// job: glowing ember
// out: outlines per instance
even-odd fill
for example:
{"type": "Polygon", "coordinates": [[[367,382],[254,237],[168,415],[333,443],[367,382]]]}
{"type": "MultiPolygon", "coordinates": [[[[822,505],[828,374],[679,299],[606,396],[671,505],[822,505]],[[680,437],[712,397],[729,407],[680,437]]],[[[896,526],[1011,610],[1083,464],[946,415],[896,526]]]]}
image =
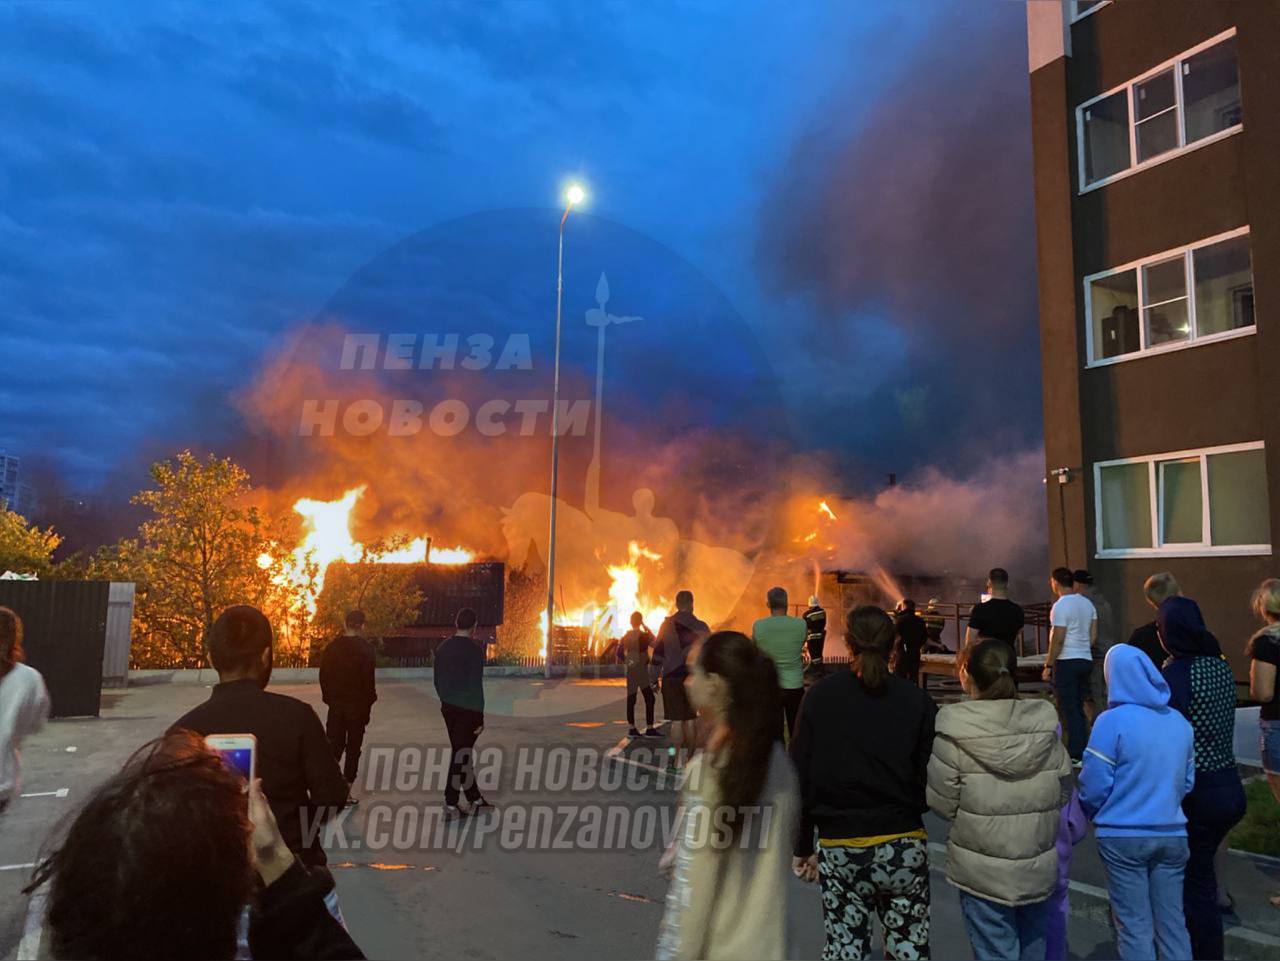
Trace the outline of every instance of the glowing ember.
{"type": "Polygon", "coordinates": [[[818,506],[818,510],[826,515],[831,520],[837,520],[836,516],[828,504],[826,500],[821,500],[818,506]]]}

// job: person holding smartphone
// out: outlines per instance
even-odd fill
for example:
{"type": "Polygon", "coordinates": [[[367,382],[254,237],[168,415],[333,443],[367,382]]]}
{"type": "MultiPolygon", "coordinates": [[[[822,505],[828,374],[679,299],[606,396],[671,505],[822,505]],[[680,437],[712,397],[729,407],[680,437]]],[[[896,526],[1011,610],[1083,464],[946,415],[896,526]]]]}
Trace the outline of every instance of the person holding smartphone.
{"type": "MultiPolygon", "coordinates": [[[[238,604],[221,612],[205,636],[209,659],[220,677],[208,700],[179,718],[170,729],[186,729],[203,736],[219,734],[250,734],[256,738],[258,773],[285,841],[307,868],[324,869],[327,863],[319,829],[304,832],[304,821],[313,826],[338,813],[346,803],[349,790],[315,710],[302,700],[266,691],[272,668],[272,627],[266,616],[254,607],[238,604]]],[[[331,904],[337,912],[335,893],[331,904]]]]}
{"type": "Polygon", "coordinates": [[[44,933],[50,937],[38,957],[120,959],[203,958],[360,959],[365,955],[326,908],[324,881],[304,868],[284,838],[258,779],[249,779],[188,731],[178,731],[144,745],[92,795],[36,871],[26,894],[43,887],[47,892],[44,933]],[[238,927],[248,907],[248,954],[237,955],[238,927]]]}

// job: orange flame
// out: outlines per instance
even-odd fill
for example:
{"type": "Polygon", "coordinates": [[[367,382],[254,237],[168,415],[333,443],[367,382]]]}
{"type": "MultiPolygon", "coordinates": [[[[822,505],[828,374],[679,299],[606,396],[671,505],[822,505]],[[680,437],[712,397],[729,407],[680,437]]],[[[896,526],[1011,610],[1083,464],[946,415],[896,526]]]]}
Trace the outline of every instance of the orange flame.
{"type": "MultiPolygon", "coordinates": [[[[284,563],[288,580],[298,585],[305,582],[304,570],[309,562],[317,566],[315,596],[322,592],[325,574],[330,564],[339,560],[351,563],[366,561],[380,563],[422,563],[427,560],[427,538],[417,538],[402,548],[378,553],[367,553],[363,545],[352,537],[350,527],[352,510],[367,488],[367,484],[346,490],[340,498],[328,501],[299,497],[292,509],[303,517],[304,537],[284,563]]],[[[429,559],[431,563],[444,564],[468,563],[474,559],[474,553],[462,547],[437,548],[432,545],[429,559]]],[[[274,561],[267,553],[258,557],[258,565],[266,570],[274,561]]],[[[315,598],[307,597],[307,608],[313,615],[315,611],[315,598]]]]}
{"type": "MultiPolygon", "coordinates": [[[[555,621],[556,626],[586,628],[589,633],[588,647],[597,652],[609,641],[621,637],[631,629],[630,618],[633,612],[640,612],[646,625],[653,629],[663,621],[672,606],[668,598],[647,594],[642,587],[643,573],[638,565],[638,561],[661,562],[662,555],[633,540],[628,546],[627,562],[606,566],[610,580],[606,601],[593,600],[573,608],[556,610],[555,621]]],[[[546,657],[548,642],[547,614],[544,609],[539,618],[540,642],[539,656],[546,657]]]]}

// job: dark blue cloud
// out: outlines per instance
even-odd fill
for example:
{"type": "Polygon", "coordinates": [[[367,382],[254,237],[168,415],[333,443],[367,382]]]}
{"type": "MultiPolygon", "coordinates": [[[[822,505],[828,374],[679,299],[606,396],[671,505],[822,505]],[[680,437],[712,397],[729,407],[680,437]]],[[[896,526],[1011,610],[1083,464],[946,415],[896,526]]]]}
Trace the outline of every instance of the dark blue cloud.
{"type": "MultiPolygon", "coordinates": [[[[840,256],[830,231],[795,231],[831,191],[830,159],[843,157],[860,136],[888,139],[904,62],[922,71],[940,52],[931,37],[993,50],[987,15],[934,23],[935,10],[908,5],[743,4],[731,18],[715,3],[649,8],[634,4],[464,3],[366,8],[354,5],[291,4],[241,8],[191,4],[126,7],[13,4],[0,9],[0,349],[21,360],[0,385],[0,445],[59,464],[73,486],[91,487],[178,444],[223,444],[244,429],[233,400],[290,330],[310,320],[355,271],[406,236],[472,212],[552,203],[563,175],[576,172],[593,184],[593,212],[649,237],[686,259],[725,293],[771,361],[790,421],[807,444],[845,449],[853,459],[886,443],[870,417],[877,404],[894,403],[901,383],[886,373],[918,356],[918,326],[891,291],[821,293],[827,279],[798,268],[791,254],[815,243],[840,256]]],[[[570,257],[590,257],[590,231],[571,234],[570,257]]],[[[992,80],[1025,95],[1025,74],[1000,72],[992,80]]],[[[983,304],[971,296],[957,308],[971,314],[983,304]]]]}

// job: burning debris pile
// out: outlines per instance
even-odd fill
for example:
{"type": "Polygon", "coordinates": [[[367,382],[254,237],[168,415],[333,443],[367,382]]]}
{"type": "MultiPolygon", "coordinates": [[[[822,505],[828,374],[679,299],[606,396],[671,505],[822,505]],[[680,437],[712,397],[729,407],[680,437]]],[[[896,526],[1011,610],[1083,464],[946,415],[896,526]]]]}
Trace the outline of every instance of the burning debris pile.
{"type": "MultiPolygon", "coordinates": [[[[946,511],[946,503],[964,503],[983,515],[994,503],[981,487],[938,478],[932,490],[890,489],[873,500],[840,499],[830,494],[796,494],[779,511],[781,530],[752,558],[739,551],[682,538],[674,522],[654,514],[655,498],[650,490],[635,491],[632,514],[608,511],[596,504],[591,514],[562,502],[558,524],[555,631],[549,632],[545,614],[548,496],[525,493],[500,514],[507,551],[487,551],[464,545],[436,547],[430,538],[402,530],[366,545],[352,534],[353,514],[369,485],[352,486],[331,501],[301,496],[292,506],[301,519],[301,538],[281,566],[295,586],[311,585],[300,593],[314,616],[330,565],[463,565],[496,559],[506,563],[508,607],[516,613],[498,634],[501,645],[512,654],[545,655],[550,633],[558,650],[597,655],[630,629],[630,614],[639,611],[646,625],[656,633],[679,589],[693,590],[700,615],[715,627],[747,629],[768,586],[786,586],[797,605],[811,594],[826,596],[833,571],[856,571],[873,586],[876,596],[893,604],[908,586],[889,570],[909,572],[913,584],[921,575],[976,574],[954,548],[975,517],[946,511]],[[891,554],[880,554],[886,544],[904,548],[891,554]]],[[[977,560],[978,566],[1007,560],[990,545],[992,561],[977,560]]],[[[265,567],[275,562],[265,554],[259,562],[265,567]]]]}

